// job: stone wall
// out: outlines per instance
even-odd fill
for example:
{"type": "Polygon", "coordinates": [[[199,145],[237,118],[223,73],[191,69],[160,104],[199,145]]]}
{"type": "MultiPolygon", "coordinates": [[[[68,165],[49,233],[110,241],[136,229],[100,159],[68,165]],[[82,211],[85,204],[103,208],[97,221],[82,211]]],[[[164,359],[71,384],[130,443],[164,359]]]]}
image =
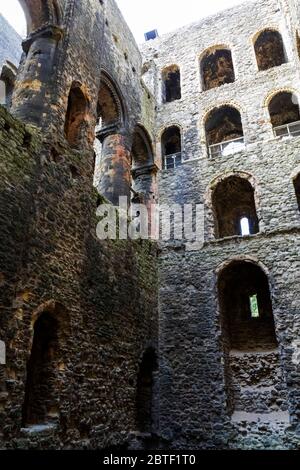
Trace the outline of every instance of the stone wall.
{"type": "MultiPolygon", "coordinates": [[[[36,15],[34,22],[41,21],[40,30],[32,33],[25,48],[28,52],[23,58],[14,96],[13,114],[22,118],[22,123],[0,108],[1,228],[0,270],[1,292],[0,338],[7,344],[7,362],[1,371],[0,419],[1,425],[0,447],[5,448],[98,448],[121,445],[129,441],[129,435],[138,429],[136,403],[138,375],[143,355],[149,347],[156,351],[157,331],[157,300],[156,245],[150,242],[101,241],[96,238],[96,209],[104,200],[93,187],[93,145],[98,91],[103,67],[112,76],[121,92],[127,117],[125,130],[129,138],[136,124],[143,121],[141,106],[145,92],[138,75],[141,62],[140,53],[114,2],[108,1],[105,14],[99,1],[77,1],[65,3],[62,37],[60,31],[61,25],[43,25],[46,17],[36,15]],[[53,391],[52,406],[47,408],[47,421],[33,426],[24,419],[24,402],[29,371],[28,366],[37,320],[46,312],[58,325],[58,351],[45,357],[51,370],[49,388],[53,391]],[[79,149],[71,149],[64,135],[64,128],[70,85],[78,81],[89,101],[89,113],[85,122],[85,131],[79,149]],[[112,34],[119,34],[118,47],[112,34]],[[128,64],[122,49],[128,53],[128,64]]],[[[151,114],[144,110],[144,115],[151,120],[151,114]]]]}
{"type": "MultiPolygon", "coordinates": [[[[161,164],[161,134],[164,128],[177,124],[182,128],[183,165],[175,169],[161,171],[159,178],[160,204],[203,204],[205,209],[204,246],[200,248],[182,240],[162,244],[159,263],[160,399],[161,406],[160,432],[173,448],[299,448],[299,366],[293,358],[297,357],[299,303],[299,239],[300,217],[293,181],[299,170],[299,138],[280,140],[274,137],[268,109],[268,100],[277,90],[289,90],[299,97],[299,59],[296,47],[297,20],[292,6],[284,2],[270,0],[265,2],[248,2],[146,43],[142,49],[146,66],[145,79],[156,97],[158,104],[156,130],[157,162],[161,164]],[[279,345],[278,352],[258,352],[253,355],[250,351],[228,353],[221,318],[218,280],[223,268],[236,259],[253,262],[267,274],[270,289],[277,340],[279,345]],[[255,201],[260,233],[244,237],[236,236],[216,240],[215,212],[212,202],[213,191],[219,182],[232,175],[244,177],[255,189],[255,201]],[[211,110],[222,105],[233,105],[241,112],[245,143],[245,149],[225,156],[209,157],[205,132],[205,118],[211,110]],[[200,60],[204,53],[219,45],[231,49],[236,81],[205,91],[202,87],[200,72],[200,60]],[[268,27],[278,29],[282,36],[288,60],[286,64],[258,73],[253,44],[256,34],[268,27]],[[162,103],[162,70],[173,64],[180,66],[182,98],[169,103],[162,103]],[[231,409],[232,393],[236,395],[235,412],[231,409]],[[230,391],[228,375],[233,374],[230,391]],[[262,371],[256,377],[252,370],[262,371]]],[[[257,338],[245,338],[251,342],[257,338]]]]}

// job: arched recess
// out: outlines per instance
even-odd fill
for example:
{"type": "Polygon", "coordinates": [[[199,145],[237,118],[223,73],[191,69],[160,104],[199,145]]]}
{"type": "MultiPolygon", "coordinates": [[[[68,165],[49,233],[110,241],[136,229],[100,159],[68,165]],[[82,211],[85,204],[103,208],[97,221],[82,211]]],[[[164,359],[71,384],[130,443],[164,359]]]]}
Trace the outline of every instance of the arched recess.
{"type": "Polygon", "coordinates": [[[260,71],[266,70],[274,67],[279,66],[287,62],[286,54],[281,34],[277,30],[267,29],[259,33],[254,43],[254,47],[259,72],[260,71]]]}
{"type": "Polygon", "coordinates": [[[214,109],[206,116],[205,125],[206,138],[209,150],[210,157],[225,156],[240,151],[244,148],[244,135],[241,115],[238,109],[232,106],[224,105],[214,109]]]}
{"type": "Polygon", "coordinates": [[[131,174],[131,148],[132,144],[127,125],[128,122],[125,101],[118,85],[107,72],[102,71],[99,91],[97,108],[98,122],[96,129],[96,134],[97,140],[95,144],[96,161],[95,164],[95,183],[100,193],[111,202],[116,205],[119,203],[119,197],[126,197],[130,202],[131,174]]]}
{"type": "Polygon", "coordinates": [[[27,33],[30,34],[40,28],[44,25],[49,24],[56,25],[58,26],[62,24],[63,14],[63,0],[18,0],[20,4],[23,9],[26,19],[27,23],[27,33]]]}
{"type": "Polygon", "coordinates": [[[12,100],[12,96],[15,82],[17,71],[16,67],[10,62],[6,61],[2,68],[0,78],[0,103],[8,108],[12,107],[11,106],[12,100]]]}
{"type": "Polygon", "coordinates": [[[214,188],[212,194],[212,203],[215,225],[215,234],[216,238],[223,238],[228,236],[241,235],[248,235],[257,233],[259,230],[259,224],[256,209],[254,189],[249,180],[237,175],[230,175],[219,182],[214,188]],[[243,223],[247,219],[248,223],[248,232],[243,230],[243,223]]]}
{"type": "Polygon", "coordinates": [[[274,132],[275,136],[280,137],[296,137],[300,135],[300,113],[298,100],[297,96],[293,93],[289,91],[280,91],[274,95],[270,101],[268,106],[270,117],[274,132]]]}
{"type": "Polygon", "coordinates": [[[33,318],[33,332],[31,348],[27,365],[25,388],[25,394],[22,412],[22,425],[25,427],[37,425],[45,425],[59,422],[59,372],[62,368],[66,338],[69,331],[69,317],[64,307],[58,303],[50,301],[39,308],[33,318]]]}
{"type": "Polygon", "coordinates": [[[227,83],[231,83],[235,81],[235,75],[231,51],[227,47],[217,46],[206,51],[203,55],[200,62],[200,69],[202,81],[203,90],[208,90],[213,88],[218,87],[227,83]]]}
{"type": "Polygon", "coordinates": [[[163,69],[162,73],[163,91],[162,89],[163,94],[162,99],[164,103],[167,103],[181,99],[181,74],[180,69],[178,65],[171,65],[163,69]]]}
{"type": "Polygon", "coordinates": [[[156,353],[153,348],[148,348],[143,355],[139,368],[137,380],[136,401],[136,423],[138,431],[145,433],[153,433],[155,430],[156,417],[155,394],[155,385],[156,379],[155,375],[158,368],[156,353]]]}
{"type": "Polygon", "coordinates": [[[162,160],[162,165],[164,169],[170,169],[178,167],[182,164],[182,132],[179,126],[175,125],[166,128],[163,132],[161,138],[162,160]]]}
{"type": "Polygon", "coordinates": [[[156,177],[158,169],[154,162],[154,156],[152,142],[149,134],[145,128],[141,125],[137,125],[133,135],[133,141],[131,154],[132,156],[133,196],[132,202],[137,203],[145,203],[150,210],[150,205],[156,202],[157,198],[157,184],[156,177]]]}
{"type": "Polygon", "coordinates": [[[82,85],[78,82],[73,82],[71,86],[68,99],[68,103],[65,121],[65,136],[67,140],[71,147],[77,149],[81,148],[85,141],[87,128],[87,124],[89,108],[89,101],[85,92],[82,85]]]}
{"type": "Polygon", "coordinates": [[[241,416],[245,419],[255,413],[264,420],[288,420],[286,397],[286,387],[280,365],[280,360],[274,320],[272,302],[268,277],[260,265],[249,259],[233,259],[218,271],[218,295],[221,331],[221,341],[224,357],[224,366],[228,411],[231,415],[235,412],[235,420],[241,416]]]}

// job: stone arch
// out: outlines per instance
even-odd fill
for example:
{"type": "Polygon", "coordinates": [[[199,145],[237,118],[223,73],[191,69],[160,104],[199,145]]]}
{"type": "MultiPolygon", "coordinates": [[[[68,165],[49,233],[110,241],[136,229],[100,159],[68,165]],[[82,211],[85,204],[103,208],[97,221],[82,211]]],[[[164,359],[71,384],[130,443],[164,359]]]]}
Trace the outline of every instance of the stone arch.
{"type": "Polygon", "coordinates": [[[180,68],[177,64],[173,64],[166,67],[162,70],[162,80],[163,84],[162,89],[162,99],[164,103],[168,103],[177,100],[181,99],[181,73],[180,68]]]}
{"type": "Polygon", "coordinates": [[[1,71],[0,80],[0,103],[4,105],[8,108],[10,108],[12,103],[12,98],[15,81],[17,73],[17,68],[13,64],[8,61],[6,61],[3,66],[1,71]]]}
{"type": "MultiPolygon", "coordinates": [[[[285,132],[285,129],[280,129],[276,130],[276,128],[290,124],[300,122],[300,116],[299,103],[298,99],[297,94],[290,90],[286,89],[280,89],[270,95],[266,101],[270,117],[271,123],[275,131],[275,135],[281,136],[282,132],[285,132]]],[[[296,132],[296,135],[300,135],[300,125],[297,129],[297,125],[296,128],[291,131],[296,132]]]]}
{"type": "Polygon", "coordinates": [[[23,9],[26,19],[27,23],[27,30],[28,34],[29,34],[37,30],[43,26],[47,24],[57,25],[58,26],[62,24],[63,18],[63,8],[61,0],[18,0],[20,4],[23,9]]]}
{"type": "Polygon", "coordinates": [[[124,126],[127,121],[127,114],[125,106],[125,102],[118,86],[112,78],[106,71],[102,70],[101,75],[100,86],[98,95],[97,114],[99,122],[99,128],[103,128],[111,126],[124,126]]]}
{"type": "Polygon", "coordinates": [[[228,236],[256,234],[259,230],[259,220],[257,214],[255,198],[255,190],[250,181],[249,175],[245,177],[234,173],[218,180],[211,189],[210,195],[211,201],[211,206],[214,219],[214,230],[216,238],[223,238],[228,236]],[[247,219],[248,228],[243,230],[242,221],[247,219]]]}
{"type": "Polygon", "coordinates": [[[223,45],[217,45],[211,47],[202,53],[200,57],[200,71],[202,86],[203,91],[223,85],[227,83],[231,83],[235,81],[235,75],[233,62],[231,49],[227,46],[223,45]]]}
{"type": "Polygon", "coordinates": [[[276,412],[278,412],[278,419],[282,420],[282,414],[287,412],[286,401],[286,386],[281,372],[278,343],[275,326],[268,272],[264,265],[251,257],[238,257],[225,261],[217,270],[217,283],[219,316],[221,332],[221,345],[224,356],[224,369],[228,410],[229,414],[250,413],[261,414],[267,420],[268,413],[272,413],[271,418],[276,420],[276,412]]]}
{"type": "Polygon", "coordinates": [[[206,114],[204,128],[205,130],[206,140],[209,150],[210,156],[212,157],[225,155],[239,151],[244,147],[244,133],[241,113],[238,108],[232,105],[223,104],[221,106],[213,108],[210,112],[206,114]]]}
{"type": "Polygon", "coordinates": [[[161,135],[161,148],[163,167],[165,169],[169,169],[174,168],[182,164],[182,136],[181,127],[175,125],[171,125],[164,129],[161,135]]]}
{"type": "Polygon", "coordinates": [[[154,162],[154,155],[152,141],[148,132],[142,124],[137,124],[133,136],[133,142],[131,151],[132,161],[132,166],[133,186],[132,190],[134,194],[132,202],[137,203],[143,203],[150,207],[155,202],[157,197],[157,183],[156,181],[157,167],[154,162]]]}
{"type": "Polygon", "coordinates": [[[253,39],[255,53],[258,69],[260,71],[266,70],[274,67],[279,66],[287,62],[286,53],[282,37],[280,33],[277,29],[273,28],[266,28],[258,33],[257,32],[253,39]]]}
{"type": "Polygon", "coordinates": [[[59,399],[57,389],[58,372],[62,367],[63,348],[66,341],[66,336],[69,331],[69,318],[66,309],[61,304],[52,300],[40,306],[34,313],[32,317],[31,326],[32,334],[31,339],[30,352],[27,364],[25,387],[25,393],[22,411],[22,426],[27,426],[57,423],[59,419],[59,399]]]}
{"type": "Polygon", "coordinates": [[[71,84],[68,98],[68,102],[65,121],[65,137],[72,148],[80,148],[85,143],[84,140],[87,136],[87,125],[90,103],[87,92],[84,88],[83,85],[76,81],[71,84]]]}
{"type": "Polygon", "coordinates": [[[143,125],[137,124],[135,128],[133,136],[132,153],[132,166],[133,170],[136,169],[147,166],[150,166],[154,164],[154,154],[153,149],[152,140],[148,132],[143,125]]]}

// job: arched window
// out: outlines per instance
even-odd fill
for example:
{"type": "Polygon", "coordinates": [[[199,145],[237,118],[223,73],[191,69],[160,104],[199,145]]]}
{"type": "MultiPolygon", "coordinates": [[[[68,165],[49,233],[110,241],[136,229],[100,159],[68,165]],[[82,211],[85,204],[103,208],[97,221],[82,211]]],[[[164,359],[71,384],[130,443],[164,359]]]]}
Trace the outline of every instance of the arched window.
{"type": "Polygon", "coordinates": [[[88,109],[88,102],[83,92],[79,83],[74,82],[71,87],[68,99],[68,104],[65,122],[65,136],[71,147],[75,148],[79,148],[83,141],[85,135],[86,127],[85,129],[88,109]]]}
{"type": "Polygon", "coordinates": [[[162,73],[163,87],[163,102],[166,103],[181,99],[181,81],[180,70],[177,65],[173,65],[164,69],[162,73]]]}
{"type": "Polygon", "coordinates": [[[250,261],[237,260],[232,262],[220,272],[218,279],[218,291],[224,360],[224,369],[229,412],[244,413],[272,413],[272,417],[276,420],[276,411],[279,419],[286,410],[285,395],[285,385],[281,372],[277,341],[268,279],[262,268],[250,261]],[[282,398],[277,401],[273,394],[282,398]]]}
{"type": "Polygon", "coordinates": [[[136,405],[136,415],[137,427],[140,432],[149,433],[154,432],[155,420],[155,404],[154,399],[155,372],[157,369],[157,360],[155,352],[151,347],[144,353],[138,374],[137,382],[136,405]]]}
{"type": "Polygon", "coordinates": [[[8,109],[11,107],[13,90],[14,88],[15,79],[17,71],[16,67],[12,63],[6,62],[2,69],[0,77],[0,104],[4,105],[8,109]]]}
{"type": "Polygon", "coordinates": [[[233,64],[231,51],[227,49],[217,49],[206,52],[201,61],[201,74],[203,85],[203,90],[208,90],[212,88],[218,87],[227,83],[231,83],[235,81],[235,77],[234,68],[233,64]]]}
{"type": "Polygon", "coordinates": [[[300,172],[294,180],[294,184],[295,192],[297,200],[299,210],[300,212],[300,172]]]}
{"type": "Polygon", "coordinates": [[[290,92],[279,92],[272,98],[269,104],[269,110],[271,121],[274,131],[275,136],[280,137],[291,137],[300,135],[300,119],[299,106],[298,101],[296,96],[290,92]]]}
{"type": "Polygon", "coordinates": [[[287,62],[282,38],[279,32],[273,30],[267,29],[260,33],[255,42],[254,47],[259,71],[266,70],[276,66],[279,66],[287,62]]]}
{"type": "Polygon", "coordinates": [[[181,133],[180,128],[176,126],[171,126],[163,132],[161,141],[162,149],[163,169],[171,169],[181,165],[182,163],[181,133]]]}
{"type": "Polygon", "coordinates": [[[223,106],[213,110],[208,116],[205,124],[206,136],[209,149],[209,153],[211,157],[224,156],[240,151],[244,148],[244,138],[243,129],[240,112],[236,108],[229,106],[223,106]]]}
{"type": "Polygon", "coordinates": [[[41,424],[46,424],[51,420],[51,416],[56,409],[55,396],[55,373],[56,363],[59,345],[58,344],[58,323],[56,318],[50,313],[46,311],[39,317],[34,326],[34,333],[32,347],[30,357],[27,366],[27,373],[25,393],[25,399],[23,407],[23,426],[27,426],[41,424]]]}
{"type": "Polygon", "coordinates": [[[135,129],[131,154],[132,154],[132,165],[133,187],[134,196],[131,202],[138,203],[153,203],[156,199],[156,167],[154,164],[154,158],[152,144],[149,134],[143,127],[138,125],[135,129]]]}
{"type": "Polygon", "coordinates": [[[215,220],[215,234],[217,238],[223,238],[228,236],[256,234],[259,230],[259,225],[256,211],[253,187],[247,179],[236,176],[229,176],[218,183],[212,194],[212,201],[215,220]]]}

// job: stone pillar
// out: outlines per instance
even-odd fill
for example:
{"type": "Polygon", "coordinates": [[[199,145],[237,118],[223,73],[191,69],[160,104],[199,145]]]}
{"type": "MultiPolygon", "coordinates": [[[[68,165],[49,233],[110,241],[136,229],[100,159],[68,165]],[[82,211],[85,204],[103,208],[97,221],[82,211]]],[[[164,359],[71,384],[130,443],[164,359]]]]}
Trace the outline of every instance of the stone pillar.
{"type": "Polygon", "coordinates": [[[130,155],[131,143],[130,139],[125,131],[117,128],[117,126],[113,126],[102,130],[97,133],[97,137],[100,141],[102,145],[102,151],[100,167],[100,179],[98,187],[98,192],[114,205],[119,205],[119,196],[126,196],[128,199],[128,205],[130,204],[131,190],[131,159],[130,155]]]}
{"type": "Polygon", "coordinates": [[[47,25],[32,33],[22,44],[24,52],[21,69],[16,82],[11,112],[17,117],[24,121],[42,128],[45,118],[51,109],[50,104],[50,94],[53,84],[55,57],[58,43],[63,35],[62,29],[52,25],[47,25]]]}

